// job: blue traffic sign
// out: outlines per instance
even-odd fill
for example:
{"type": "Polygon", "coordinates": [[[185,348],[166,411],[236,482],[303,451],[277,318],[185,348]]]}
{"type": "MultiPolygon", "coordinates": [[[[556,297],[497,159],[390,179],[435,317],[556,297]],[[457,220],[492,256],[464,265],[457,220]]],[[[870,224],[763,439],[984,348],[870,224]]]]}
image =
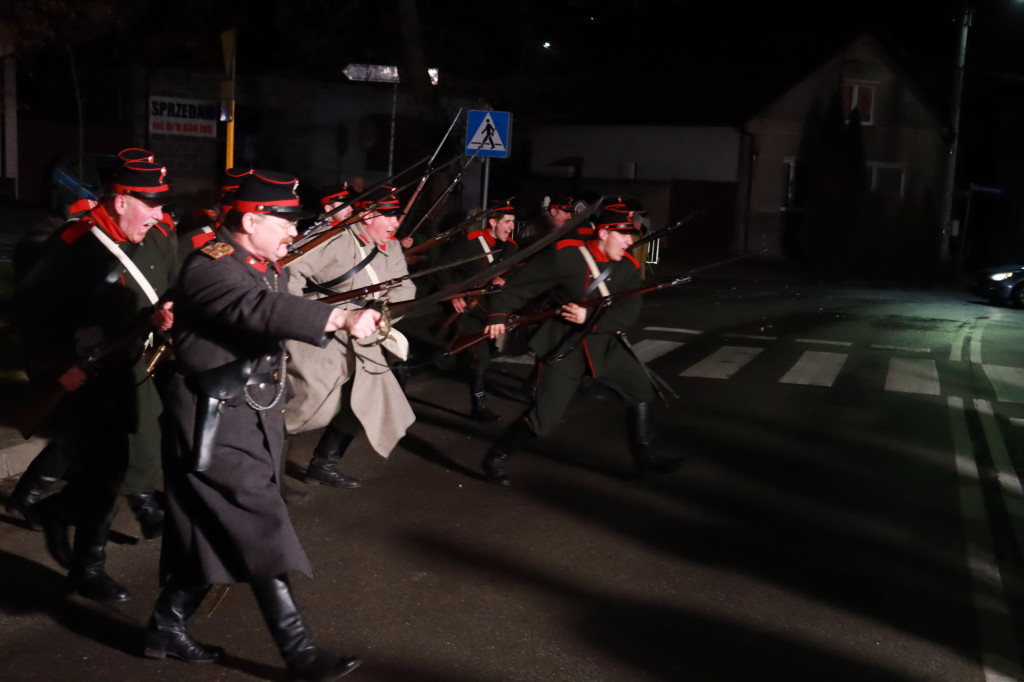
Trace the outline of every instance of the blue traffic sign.
{"type": "Polygon", "coordinates": [[[510,151],[511,112],[470,110],[467,115],[466,155],[497,158],[508,158],[510,151]]]}

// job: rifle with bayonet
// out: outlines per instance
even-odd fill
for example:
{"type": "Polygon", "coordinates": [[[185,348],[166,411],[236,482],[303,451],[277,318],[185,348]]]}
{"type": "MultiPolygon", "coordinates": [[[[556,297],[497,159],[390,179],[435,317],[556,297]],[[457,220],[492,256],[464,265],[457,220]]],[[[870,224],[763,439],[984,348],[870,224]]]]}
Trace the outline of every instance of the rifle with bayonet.
{"type": "MultiPolygon", "coordinates": [[[[454,188],[461,180],[466,171],[477,156],[480,149],[479,147],[461,167],[455,177],[443,191],[424,215],[402,238],[412,237],[427,220],[441,207],[454,188]]],[[[408,252],[405,253],[408,257],[408,252]]]]}
{"type": "Polygon", "coordinates": [[[686,224],[705,211],[705,209],[697,209],[685,217],[666,227],[645,236],[632,243],[626,250],[632,250],[646,244],[662,238],[671,232],[686,224]]]}
{"type": "Polygon", "coordinates": [[[407,203],[402,214],[399,218],[399,228],[410,212],[413,206],[417,200],[428,179],[433,172],[433,164],[438,154],[447,140],[453,128],[458,121],[462,111],[462,107],[460,107],[457,113],[439,144],[430,158],[427,163],[425,171],[411,197],[407,203]]]}
{"type": "Polygon", "coordinates": [[[451,268],[484,258],[489,254],[482,253],[470,257],[424,269],[410,274],[336,294],[323,297],[314,300],[334,305],[358,298],[364,298],[373,294],[393,288],[406,281],[451,268]]]}
{"type": "MultiPolygon", "coordinates": [[[[357,201],[359,197],[328,212],[322,220],[318,220],[309,232],[313,232],[314,228],[320,230],[312,235],[308,233],[302,238],[290,246],[289,253],[277,261],[283,266],[286,266],[292,262],[329,241],[353,224],[361,220],[361,216],[353,216],[335,225],[331,225],[325,229],[321,229],[315,226],[325,223],[326,217],[357,201]]],[[[415,180],[393,190],[392,194],[397,194],[411,186],[416,182],[415,180]]],[[[436,172],[457,161],[461,157],[455,157],[432,171],[436,172]]],[[[380,200],[362,208],[362,213],[371,212],[380,200]]],[[[371,192],[367,191],[358,196],[363,197],[371,192]]]]}
{"type": "MultiPolygon", "coordinates": [[[[667,288],[691,281],[692,277],[688,275],[657,284],[627,290],[602,297],[584,300],[577,303],[580,307],[585,308],[597,307],[602,308],[611,305],[614,301],[667,288]]],[[[559,315],[562,311],[562,307],[558,306],[526,315],[511,315],[504,324],[506,333],[514,328],[535,323],[545,319],[559,315]]],[[[449,355],[454,355],[488,338],[490,334],[482,332],[461,337],[454,342],[448,352],[449,355]]]]}
{"type": "MultiPolygon", "coordinates": [[[[445,242],[453,237],[461,231],[493,213],[495,209],[489,208],[478,212],[460,222],[451,228],[405,251],[406,256],[416,255],[434,246],[445,242]]],[[[503,203],[510,202],[516,197],[512,196],[503,203]]]]}

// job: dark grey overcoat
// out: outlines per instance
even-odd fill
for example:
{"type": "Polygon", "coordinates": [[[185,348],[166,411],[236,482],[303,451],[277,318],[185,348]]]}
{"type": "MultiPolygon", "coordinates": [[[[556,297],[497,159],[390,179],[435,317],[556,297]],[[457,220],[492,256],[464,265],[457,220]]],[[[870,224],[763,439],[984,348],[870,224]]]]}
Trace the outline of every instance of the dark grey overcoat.
{"type": "Polygon", "coordinates": [[[311,567],[292,526],[278,486],[284,434],[283,410],[286,400],[283,367],[283,339],[293,339],[323,346],[328,341],[323,332],[332,307],[289,294],[275,264],[264,265],[248,254],[225,230],[218,239],[192,254],[185,263],[175,287],[175,370],[170,379],[165,412],[163,460],[169,514],[161,554],[161,579],[173,575],[185,585],[255,581],[296,570],[311,574],[311,567]],[[278,373],[280,379],[246,387],[251,402],[266,409],[255,409],[243,395],[226,402],[210,468],[202,472],[191,472],[196,408],[195,375],[241,358],[258,360],[254,372],[263,375],[278,373]]]}

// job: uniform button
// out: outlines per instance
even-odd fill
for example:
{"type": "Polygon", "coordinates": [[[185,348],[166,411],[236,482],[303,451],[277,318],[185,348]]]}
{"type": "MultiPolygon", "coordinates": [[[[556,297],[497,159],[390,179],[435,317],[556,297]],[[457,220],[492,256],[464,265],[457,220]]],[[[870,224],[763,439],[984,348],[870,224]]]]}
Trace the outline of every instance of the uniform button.
{"type": "Polygon", "coordinates": [[[266,384],[261,382],[259,385],[259,389],[261,389],[261,390],[266,388],[266,384]]]}

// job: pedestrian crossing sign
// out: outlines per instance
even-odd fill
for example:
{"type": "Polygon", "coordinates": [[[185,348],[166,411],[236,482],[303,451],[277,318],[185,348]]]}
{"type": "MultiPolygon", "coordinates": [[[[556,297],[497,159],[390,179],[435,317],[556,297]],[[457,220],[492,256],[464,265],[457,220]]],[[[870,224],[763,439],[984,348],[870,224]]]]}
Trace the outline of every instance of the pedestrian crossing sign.
{"type": "Polygon", "coordinates": [[[510,153],[510,136],[511,112],[471,110],[467,114],[467,132],[465,154],[471,156],[476,155],[482,157],[507,158],[510,153]]]}

